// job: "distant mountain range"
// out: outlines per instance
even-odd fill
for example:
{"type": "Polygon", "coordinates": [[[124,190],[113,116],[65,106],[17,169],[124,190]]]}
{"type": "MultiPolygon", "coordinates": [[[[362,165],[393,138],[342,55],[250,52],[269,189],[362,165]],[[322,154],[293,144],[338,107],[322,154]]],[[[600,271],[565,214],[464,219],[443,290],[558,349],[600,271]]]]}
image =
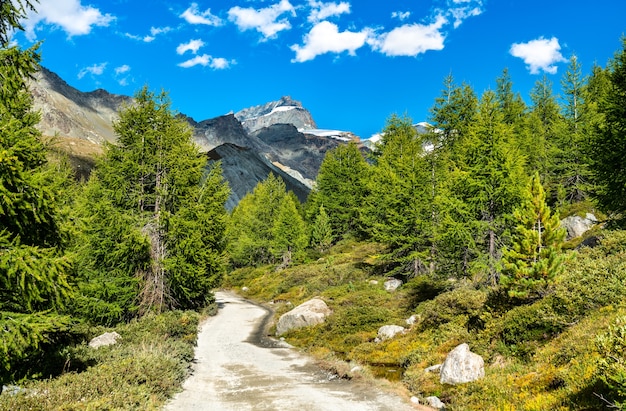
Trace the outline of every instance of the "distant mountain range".
{"type": "MultiPolygon", "coordinates": [[[[299,102],[288,97],[283,97],[279,100],[244,109],[237,112],[198,122],[180,113],[193,128],[193,138],[200,148],[212,160],[221,160],[225,178],[230,184],[232,193],[227,203],[227,208],[232,209],[246,193],[272,173],[282,178],[288,187],[304,202],[313,184],[326,151],[350,140],[361,144],[360,138],[350,132],[318,129],[309,111],[299,102]]],[[[35,108],[41,112],[40,130],[46,136],[55,137],[61,146],[84,167],[86,159],[101,151],[104,142],[116,143],[113,125],[121,106],[132,102],[132,97],[112,94],[101,89],[90,92],[82,92],[69,85],[55,73],[42,68],[31,85],[35,108]]]]}

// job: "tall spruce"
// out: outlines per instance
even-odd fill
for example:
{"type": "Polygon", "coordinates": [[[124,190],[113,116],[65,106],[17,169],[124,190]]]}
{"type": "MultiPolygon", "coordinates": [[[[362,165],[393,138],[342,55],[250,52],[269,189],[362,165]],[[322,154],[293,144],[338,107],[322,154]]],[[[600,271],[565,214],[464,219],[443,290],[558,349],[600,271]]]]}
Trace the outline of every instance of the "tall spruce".
{"type": "Polygon", "coordinates": [[[521,301],[530,301],[544,296],[557,277],[563,270],[563,263],[566,256],[560,252],[567,232],[560,226],[558,213],[552,214],[546,202],[546,196],[537,171],[527,186],[522,204],[514,213],[514,218],[517,222],[514,238],[510,247],[506,247],[503,251],[503,270],[501,284],[511,297],[521,301]]]}
{"type": "Polygon", "coordinates": [[[70,261],[63,250],[64,238],[59,212],[63,176],[56,173],[54,168],[49,166],[46,159],[46,150],[36,126],[40,115],[33,110],[33,100],[28,88],[28,82],[39,68],[38,44],[26,51],[11,43],[11,36],[15,30],[22,30],[20,23],[33,4],[27,1],[3,1],[0,10],[0,329],[2,333],[0,340],[0,384],[10,380],[16,371],[16,364],[29,358],[36,358],[41,346],[53,340],[60,333],[65,332],[70,321],[68,317],[61,315],[60,311],[71,298],[73,291],[69,281],[70,261]]]}

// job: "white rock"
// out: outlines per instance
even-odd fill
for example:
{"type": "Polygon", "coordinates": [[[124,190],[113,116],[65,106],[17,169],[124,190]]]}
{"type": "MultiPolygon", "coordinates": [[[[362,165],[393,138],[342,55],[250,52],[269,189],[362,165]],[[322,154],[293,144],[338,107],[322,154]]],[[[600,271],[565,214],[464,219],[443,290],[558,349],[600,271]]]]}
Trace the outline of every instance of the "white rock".
{"type": "Polygon", "coordinates": [[[585,218],[578,216],[571,216],[561,220],[561,227],[565,228],[567,232],[566,238],[568,240],[582,236],[585,232],[592,228],[594,225],[598,223],[597,218],[592,213],[587,213],[585,218]]]}
{"type": "Polygon", "coordinates": [[[413,395],[410,399],[411,403],[418,405],[420,404],[420,402],[418,398],[414,396],[413,395]]]}
{"type": "Polygon", "coordinates": [[[116,332],[107,332],[103,334],[92,339],[88,344],[90,348],[98,348],[103,346],[107,346],[116,344],[118,339],[121,339],[121,336],[116,332]]]}
{"type": "Polygon", "coordinates": [[[434,396],[429,396],[424,399],[425,403],[434,408],[439,409],[444,409],[445,405],[438,397],[434,396]]]}
{"type": "Polygon", "coordinates": [[[398,279],[390,279],[386,281],[385,280],[384,286],[386,291],[394,291],[402,285],[402,281],[398,279]]]}
{"type": "Polygon", "coordinates": [[[417,321],[417,317],[418,318],[416,315],[412,315],[407,319],[405,320],[406,324],[410,326],[414,325],[417,321]]]}
{"type": "Polygon", "coordinates": [[[249,290],[249,288],[245,286],[241,288],[241,291],[244,292],[248,292],[249,290]]]}
{"type": "Polygon", "coordinates": [[[371,285],[377,285],[380,283],[376,280],[370,280],[367,282],[371,285]]]}
{"type": "Polygon", "coordinates": [[[484,360],[480,355],[470,352],[468,344],[463,343],[451,351],[447,356],[442,366],[440,373],[440,382],[443,384],[457,384],[470,382],[484,377],[484,360]]]}
{"type": "Polygon", "coordinates": [[[276,334],[281,335],[290,330],[315,325],[324,322],[326,317],[332,312],[323,300],[315,298],[304,303],[296,307],[290,311],[282,315],[279,319],[276,326],[276,334]]]}
{"type": "Polygon", "coordinates": [[[377,335],[379,340],[382,341],[393,338],[394,337],[398,334],[400,333],[404,333],[406,329],[403,327],[395,325],[386,325],[379,328],[378,333],[377,335]]]}

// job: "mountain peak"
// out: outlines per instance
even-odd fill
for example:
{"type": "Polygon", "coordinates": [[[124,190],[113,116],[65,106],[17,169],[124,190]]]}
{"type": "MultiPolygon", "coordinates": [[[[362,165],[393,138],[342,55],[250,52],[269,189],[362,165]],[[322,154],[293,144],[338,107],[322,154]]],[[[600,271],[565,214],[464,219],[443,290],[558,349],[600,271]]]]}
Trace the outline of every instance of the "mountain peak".
{"type": "Polygon", "coordinates": [[[294,100],[289,96],[283,96],[278,100],[255,106],[241,110],[234,115],[242,124],[246,131],[250,133],[275,124],[292,124],[299,129],[313,129],[317,127],[309,111],[304,108],[301,102],[294,100]]]}

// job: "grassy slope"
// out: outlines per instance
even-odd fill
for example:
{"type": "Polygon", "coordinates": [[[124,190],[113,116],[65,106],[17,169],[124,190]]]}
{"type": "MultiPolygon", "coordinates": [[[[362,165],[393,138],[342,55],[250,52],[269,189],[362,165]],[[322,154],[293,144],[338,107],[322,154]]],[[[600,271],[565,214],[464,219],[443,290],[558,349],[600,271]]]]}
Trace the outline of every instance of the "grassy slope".
{"type": "Polygon", "coordinates": [[[181,386],[188,373],[195,343],[200,315],[194,312],[173,311],[160,315],[152,315],[115,328],[123,339],[115,345],[91,350],[87,345],[87,339],[109,330],[100,327],[81,331],[86,337],[85,342],[77,346],[64,348],[65,363],[58,366],[60,374],[54,378],[27,381],[20,384],[21,390],[18,395],[0,394],[0,410],[153,410],[158,410],[181,386]]]}
{"type": "MultiPolygon", "coordinates": [[[[435,281],[427,278],[414,279],[393,293],[384,290],[384,267],[376,262],[381,247],[366,243],[346,243],[337,246],[314,262],[275,272],[274,267],[242,268],[231,273],[225,285],[236,288],[248,287],[244,295],[261,302],[272,302],[277,317],[292,307],[314,296],[322,297],[334,312],[325,324],[288,333],[287,340],[322,359],[335,358],[367,365],[383,365],[403,371],[402,382],[415,395],[422,398],[437,394],[452,409],[536,410],[603,409],[606,404],[600,397],[611,398],[612,394],[599,378],[596,336],[604,333],[617,318],[626,315],[624,300],[626,288],[626,232],[606,233],[601,246],[572,251],[564,274],[546,297],[531,304],[512,306],[500,292],[480,288],[470,282],[435,281]],[[443,362],[450,349],[464,342],[485,359],[486,377],[478,382],[456,386],[440,385],[437,373],[425,373],[425,367],[443,362]],[[387,324],[406,325],[405,319],[416,313],[418,321],[406,334],[381,343],[374,342],[378,327],[387,324]]],[[[346,370],[353,366],[334,366],[346,370]]]]}

